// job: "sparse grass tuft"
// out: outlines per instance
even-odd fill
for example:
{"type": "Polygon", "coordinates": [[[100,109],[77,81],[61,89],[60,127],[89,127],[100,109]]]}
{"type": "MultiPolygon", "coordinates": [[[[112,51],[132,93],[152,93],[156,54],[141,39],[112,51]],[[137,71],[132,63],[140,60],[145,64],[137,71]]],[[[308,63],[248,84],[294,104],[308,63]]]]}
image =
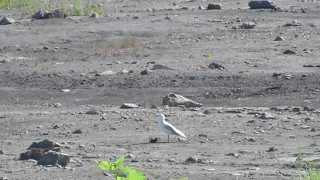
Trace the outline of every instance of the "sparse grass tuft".
{"type": "Polygon", "coordinates": [[[103,15],[104,13],[102,5],[96,3],[92,3],[91,0],[87,0],[86,6],[84,8],[81,4],[81,0],[75,0],[73,4],[72,4],[67,0],[58,0],[54,2],[52,2],[48,0],[0,0],[0,9],[4,8],[8,9],[14,7],[22,7],[26,10],[29,15],[33,14],[35,10],[40,9],[44,10],[45,11],[50,11],[57,8],[61,8],[66,14],[76,16],[89,15],[93,12],[99,14],[99,15],[103,15]]]}
{"type": "Polygon", "coordinates": [[[311,170],[311,168],[303,178],[303,180],[320,180],[320,171],[318,170],[311,170]]]}
{"type": "Polygon", "coordinates": [[[0,9],[4,8],[8,8],[7,9],[9,8],[16,7],[22,7],[29,6],[31,4],[31,0],[0,0],[0,9]]]}
{"type": "Polygon", "coordinates": [[[81,5],[81,1],[79,0],[75,0],[74,3],[73,10],[73,14],[79,16],[83,15],[83,9],[81,5]]]}

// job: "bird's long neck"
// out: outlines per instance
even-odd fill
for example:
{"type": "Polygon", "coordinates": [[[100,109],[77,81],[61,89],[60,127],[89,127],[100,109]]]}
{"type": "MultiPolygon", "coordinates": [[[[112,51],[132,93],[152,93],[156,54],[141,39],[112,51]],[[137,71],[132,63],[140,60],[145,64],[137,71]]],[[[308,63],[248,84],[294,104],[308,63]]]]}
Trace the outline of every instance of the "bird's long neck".
{"type": "Polygon", "coordinates": [[[158,119],[158,123],[160,124],[164,124],[165,121],[164,118],[160,117],[158,119]]]}

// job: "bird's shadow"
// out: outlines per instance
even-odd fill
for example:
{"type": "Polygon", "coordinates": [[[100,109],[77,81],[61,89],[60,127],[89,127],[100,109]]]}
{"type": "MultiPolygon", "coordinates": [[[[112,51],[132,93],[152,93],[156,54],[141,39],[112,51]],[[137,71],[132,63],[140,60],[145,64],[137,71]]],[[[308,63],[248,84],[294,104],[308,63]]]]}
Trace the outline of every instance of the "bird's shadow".
{"type": "Polygon", "coordinates": [[[184,142],[179,139],[177,140],[179,141],[174,141],[170,142],[169,140],[169,142],[165,141],[160,141],[160,138],[151,138],[153,137],[149,138],[149,142],[145,142],[132,144],[133,145],[142,145],[157,144],[166,144],[179,143],[179,142],[183,143],[184,142]]]}

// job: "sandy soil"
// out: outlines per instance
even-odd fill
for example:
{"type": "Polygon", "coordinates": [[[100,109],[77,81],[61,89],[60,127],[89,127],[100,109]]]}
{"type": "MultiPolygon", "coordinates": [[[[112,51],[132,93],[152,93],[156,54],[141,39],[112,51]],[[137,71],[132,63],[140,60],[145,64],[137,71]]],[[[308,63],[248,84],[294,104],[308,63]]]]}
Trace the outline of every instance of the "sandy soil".
{"type": "Polygon", "coordinates": [[[0,51],[10,62],[0,64],[0,151],[0,176],[10,179],[112,179],[106,175],[102,175],[94,161],[106,159],[113,160],[118,156],[133,156],[125,161],[130,165],[146,172],[150,179],[166,179],[184,177],[191,179],[297,179],[306,171],[288,166],[301,151],[307,157],[320,155],[317,142],[319,137],[320,79],[319,67],[302,67],[306,65],[320,65],[319,50],[320,2],[302,2],[283,0],[276,3],[288,12],[272,12],[268,10],[248,10],[247,1],[220,0],[224,10],[198,10],[199,5],[206,7],[209,1],[168,1],[107,1],[105,16],[94,19],[86,17],[70,17],[66,19],[32,20],[18,9],[0,10],[0,14],[10,16],[16,20],[16,24],[1,26],[0,51]],[[34,161],[19,161],[18,157],[31,143],[44,139],[67,144],[62,150],[74,159],[66,168],[37,166],[34,161]],[[169,120],[188,136],[188,142],[179,142],[174,136],[171,143],[148,143],[149,137],[159,137],[165,142],[166,136],[157,129],[154,115],[159,108],[163,109],[169,120]],[[177,93],[203,104],[202,108],[166,108],[162,106],[162,97],[170,92],[177,93]],[[257,24],[254,29],[232,29],[232,25],[253,21],[257,24]],[[152,69],[154,63],[161,64],[172,69],[154,70],[146,75],[140,75],[141,70],[152,69]],[[125,102],[139,104],[140,108],[127,110],[120,109],[120,105],[125,102]],[[225,66],[225,70],[214,70],[206,68],[212,61],[225,66]],[[201,162],[189,164],[182,163],[189,157],[199,158],[201,162]],[[265,111],[276,119],[260,119],[259,114],[265,111]],[[92,108],[102,111],[98,116],[84,113],[92,108]],[[303,26],[282,27],[295,20],[301,22],[303,26]],[[105,71],[111,71],[116,74],[96,76],[105,71]],[[72,134],[75,129],[81,129],[83,134],[72,134]],[[279,35],[283,37],[285,41],[273,41],[279,35]],[[284,54],[284,50],[293,50],[296,54],[284,54]],[[60,102],[61,106],[56,107],[51,104],[60,102]],[[275,151],[267,152],[270,147],[275,147],[275,151]],[[61,92],[61,89],[70,89],[70,92],[61,92]],[[124,69],[134,73],[121,73],[124,69]],[[306,13],[302,13],[300,8],[306,8],[306,13]],[[304,109],[305,105],[315,110],[304,109]],[[235,22],[238,16],[241,22],[235,22]],[[209,53],[212,59],[206,58],[209,53]],[[153,110],[152,105],[159,107],[153,110]]]}

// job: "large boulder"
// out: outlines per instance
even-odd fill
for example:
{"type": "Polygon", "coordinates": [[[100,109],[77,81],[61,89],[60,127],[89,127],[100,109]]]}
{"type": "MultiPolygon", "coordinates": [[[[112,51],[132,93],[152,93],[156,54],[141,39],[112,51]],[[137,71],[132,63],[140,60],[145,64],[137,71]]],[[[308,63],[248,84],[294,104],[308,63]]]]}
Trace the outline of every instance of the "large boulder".
{"type": "Polygon", "coordinates": [[[20,154],[20,160],[25,160],[32,159],[36,160],[38,165],[57,165],[66,166],[70,161],[70,156],[61,153],[60,151],[61,151],[59,147],[60,145],[49,140],[45,139],[45,140],[38,142],[33,142],[27,149],[27,151],[20,154]]]}
{"type": "Polygon", "coordinates": [[[276,9],[276,4],[274,2],[267,0],[251,0],[248,4],[248,5],[250,8],[251,9],[276,9]]]}
{"type": "Polygon", "coordinates": [[[176,107],[181,105],[187,107],[199,107],[203,106],[203,104],[195,102],[195,101],[189,99],[177,94],[171,93],[170,93],[163,97],[163,105],[167,105],[171,107],[176,107]]]}
{"type": "Polygon", "coordinates": [[[53,151],[49,151],[40,158],[37,163],[39,165],[60,165],[64,167],[69,163],[71,159],[69,155],[68,155],[53,151]]]}

